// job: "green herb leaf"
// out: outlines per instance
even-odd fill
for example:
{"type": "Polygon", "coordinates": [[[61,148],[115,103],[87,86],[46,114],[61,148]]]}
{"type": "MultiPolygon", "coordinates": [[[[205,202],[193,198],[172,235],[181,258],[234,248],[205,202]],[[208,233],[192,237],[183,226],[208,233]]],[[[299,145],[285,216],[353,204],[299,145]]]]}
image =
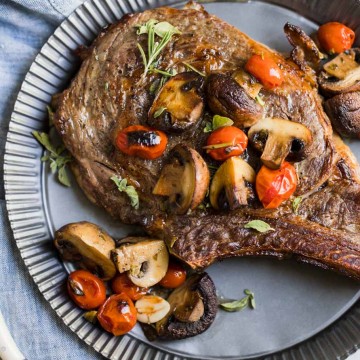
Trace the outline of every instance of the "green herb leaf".
{"type": "Polygon", "coordinates": [[[167,108],[165,107],[162,107],[158,108],[155,112],[153,116],[154,118],[158,118],[167,108]]]}
{"type": "Polygon", "coordinates": [[[264,233],[269,231],[273,231],[276,229],[271,228],[270,225],[265,222],[261,220],[253,220],[244,225],[244,228],[251,229],[253,229],[261,233],[264,233]]]}
{"type": "Polygon", "coordinates": [[[129,197],[131,202],[131,206],[138,210],[139,207],[139,197],[137,192],[133,185],[127,185],[127,179],[125,178],[123,179],[114,175],[110,178],[117,186],[119,191],[121,192],[125,192],[128,196],[129,197]]]}
{"type": "Polygon", "coordinates": [[[243,291],[246,295],[244,298],[230,302],[218,304],[224,310],[229,312],[233,312],[240,311],[247,307],[252,307],[250,308],[255,309],[256,307],[254,295],[254,293],[247,289],[243,291]]]}
{"type": "Polygon", "coordinates": [[[168,33],[177,34],[181,34],[181,32],[175,27],[168,22],[164,21],[165,22],[160,22],[156,24],[155,24],[154,28],[155,34],[162,38],[168,33]]]}
{"type": "Polygon", "coordinates": [[[97,311],[93,310],[94,311],[88,311],[85,313],[84,313],[83,317],[89,322],[95,324],[97,321],[97,311]]]}
{"type": "Polygon", "coordinates": [[[214,115],[212,121],[213,122],[207,122],[205,127],[203,131],[206,133],[211,132],[221,127],[229,126],[233,125],[234,122],[229,118],[218,115],[214,115]]]}
{"type": "Polygon", "coordinates": [[[213,131],[221,127],[224,127],[233,125],[234,123],[230,118],[221,116],[219,115],[214,115],[212,122],[213,131]]]}
{"type": "Polygon", "coordinates": [[[297,214],[298,212],[299,207],[302,201],[302,197],[297,197],[292,200],[292,208],[294,213],[297,214]]]}
{"type": "Polygon", "coordinates": [[[104,86],[106,92],[107,91],[109,90],[109,84],[107,81],[104,86]]]}
{"type": "Polygon", "coordinates": [[[70,187],[71,186],[66,170],[66,164],[72,160],[71,155],[62,155],[65,150],[64,144],[56,148],[52,145],[48,134],[39,132],[35,130],[32,134],[37,140],[49,153],[41,157],[41,161],[45,162],[49,161],[51,171],[54,175],[58,171],[58,178],[59,182],[66,186],[70,187]]]}
{"type": "Polygon", "coordinates": [[[212,150],[222,148],[226,148],[230,146],[233,146],[233,143],[231,142],[227,142],[229,143],[225,143],[215,144],[211,145],[203,146],[203,149],[210,150],[212,150]]]}
{"type": "Polygon", "coordinates": [[[49,127],[52,127],[53,126],[54,112],[52,108],[48,105],[47,107],[49,122],[49,127]]]}
{"type": "Polygon", "coordinates": [[[136,26],[138,27],[137,34],[139,35],[144,34],[148,34],[148,43],[147,56],[141,45],[137,42],[137,47],[138,47],[142,57],[144,64],[144,68],[143,79],[150,70],[154,71],[156,63],[161,52],[166,46],[170,41],[174,34],[180,34],[180,31],[169,23],[167,22],[160,22],[160,23],[153,19],[151,19],[145,24],[136,26]],[[160,38],[160,41],[155,41],[155,34],[160,38]]]}
{"type": "Polygon", "coordinates": [[[67,167],[63,166],[59,168],[58,175],[58,180],[64,185],[68,187],[71,187],[71,184],[67,173],[66,168],[67,167]]]}
{"type": "Polygon", "coordinates": [[[259,95],[257,95],[256,94],[255,99],[261,106],[265,106],[265,103],[259,95]]]}
{"type": "Polygon", "coordinates": [[[200,76],[205,77],[206,77],[206,74],[197,69],[190,64],[185,62],[182,63],[186,66],[186,67],[200,75],[200,76]]]}

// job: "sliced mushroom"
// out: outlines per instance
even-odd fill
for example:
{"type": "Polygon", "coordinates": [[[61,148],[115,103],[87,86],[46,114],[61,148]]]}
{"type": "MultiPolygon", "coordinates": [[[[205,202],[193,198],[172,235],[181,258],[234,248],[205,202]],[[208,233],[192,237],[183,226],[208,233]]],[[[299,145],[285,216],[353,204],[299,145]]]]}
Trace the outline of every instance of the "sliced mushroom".
{"type": "Polygon", "coordinates": [[[339,55],[329,62],[324,65],[324,70],[319,74],[318,80],[320,88],[325,96],[329,96],[341,93],[359,91],[360,89],[360,49],[356,48],[357,49],[351,49],[339,55]]]}
{"type": "Polygon", "coordinates": [[[133,242],[134,238],[132,236],[127,243],[127,238],[123,239],[124,244],[111,252],[112,258],[120,273],[127,271],[130,279],[135,285],[142,287],[151,287],[160,281],[165,275],[168,267],[169,257],[167,249],[163,240],[151,239],[139,237],[135,243],[133,242]]]}
{"type": "Polygon", "coordinates": [[[182,285],[171,293],[167,300],[170,305],[170,310],[165,318],[156,323],[156,330],[159,337],[165,339],[182,339],[200,334],[209,328],[215,318],[217,310],[217,299],[215,286],[210,277],[205,273],[193,275],[182,285]]]}
{"type": "Polygon", "coordinates": [[[251,190],[248,186],[248,184],[254,183],[256,175],[252,167],[245,161],[238,157],[231,157],[224,162],[217,170],[213,178],[210,189],[210,202],[213,208],[218,209],[228,209],[233,210],[238,208],[242,205],[248,205],[248,199],[251,195],[251,190]]]}
{"type": "Polygon", "coordinates": [[[204,108],[203,92],[204,78],[200,75],[194,72],[184,72],[176,75],[166,82],[156,97],[148,113],[148,123],[149,125],[162,130],[172,132],[179,132],[195,125],[201,118],[204,108]]]}
{"type": "Polygon", "coordinates": [[[249,130],[248,136],[249,140],[257,150],[262,151],[261,160],[264,165],[272,169],[278,169],[285,159],[295,162],[303,160],[308,154],[309,147],[312,142],[312,137],[311,133],[307,127],[301,124],[287,120],[278,118],[263,118],[249,130]]]}
{"type": "Polygon", "coordinates": [[[324,108],[332,123],[337,132],[346,137],[360,138],[360,92],[352,92],[337,95],[331,98],[325,102],[324,108]]]}
{"type": "Polygon", "coordinates": [[[178,214],[184,214],[190,209],[195,209],[203,200],[206,194],[210,179],[209,171],[205,162],[198,152],[184,145],[177,145],[171,152],[169,162],[163,168],[161,172],[160,177],[153,190],[153,194],[168,197],[169,210],[178,214]]]}
{"type": "Polygon", "coordinates": [[[71,223],[64,226],[55,232],[55,245],[59,252],[63,260],[77,263],[77,265],[97,274],[101,278],[105,280],[111,279],[116,274],[116,268],[110,258],[110,254],[111,250],[115,249],[115,242],[103,229],[92,223],[84,221],[83,222],[71,223]]]}
{"type": "Polygon", "coordinates": [[[251,98],[256,99],[259,94],[259,93],[262,88],[262,84],[257,81],[255,77],[254,77],[243,69],[239,67],[232,75],[232,76],[241,87],[244,88],[246,92],[251,98]]]}
{"type": "Polygon", "coordinates": [[[317,46],[313,40],[299,27],[295,25],[291,24],[287,22],[284,27],[284,31],[290,44],[294,47],[290,55],[293,61],[305,72],[310,70],[308,66],[315,70],[319,67],[321,60],[325,57],[319,50],[317,46]]]}
{"type": "Polygon", "coordinates": [[[239,85],[235,79],[230,76],[222,74],[211,74],[208,78],[206,86],[207,103],[213,113],[228,117],[232,119],[237,127],[245,128],[253,125],[262,117],[263,109],[252,97],[248,95],[244,88],[239,85]]]}

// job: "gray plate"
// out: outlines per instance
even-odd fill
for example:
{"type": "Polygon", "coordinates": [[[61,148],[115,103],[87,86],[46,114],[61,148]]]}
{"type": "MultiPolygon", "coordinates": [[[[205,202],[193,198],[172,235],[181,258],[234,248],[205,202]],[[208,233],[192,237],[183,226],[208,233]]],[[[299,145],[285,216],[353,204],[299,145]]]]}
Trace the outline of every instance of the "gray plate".
{"type": "MultiPolygon", "coordinates": [[[[42,150],[29,133],[33,130],[39,130],[45,128],[46,106],[52,95],[62,89],[74,72],[72,51],[81,44],[88,44],[103,26],[118,19],[125,13],[161,5],[160,1],[140,1],[92,0],[77,9],[56,31],[44,46],[31,67],[22,86],[12,116],[6,145],[5,166],[5,184],[8,212],[15,239],[25,262],[40,290],[63,321],[87,343],[109,359],[142,359],[163,358],[170,359],[182,357],[228,359],[251,358],[277,352],[299,343],[316,334],[337,319],[359,299],[359,286],[355,282],[333,273],[291,261],[280,261],[268,259],[231,259],[215,265],[208,269],[220,294],[230,298],[240,298],[244,288],[250,288],[256,294],[257,310],[231,314],[220,311],[212,327],[205,333],[194,338],[176,342],[157,342],[149,344],[138,327],[125,337],[114,337],[82,319],[82,311],[78,310],[64,293],[62,285],[70,268],[58,259],[51,242],[53,231],[66,223],[82,220],[92,221],[104,227],[115,237],[120,237],[134,230],[111,219],[100,209],[90,204],[75,184],[71,190],[62,187],[39,161],[42,150]]],[[[335,5],[341,1],[293,1],[291,5],[297,12],[263,2],[239,3],[216,2],[205,5],[206,9],[236,26],[254,38],[280,51],[289,50],[282,28],[286,20],[299,25],[308,33],[316,29],[316,24],[299,15],[300,13],[312,19],[317,13],[321,22],[334,19],[345,20],[357,29],[360,25],[360,6],[355,7],[356,1],[346,1],[340,11],[335,5]]],[[[359,342],[358,314],[344,332],[351,340],[344,349],[343,339],[335,337],[330,341],[338,341],[340,345],[320,344],[316,341],[308,342],[294,350],[281,353],[281,358],[306,359],[331,358],[342,353],[359,342]]],[[[360,144],[355,142],[350,145],[360,160],[360,144]]],[[[179,5],[174,0],[166,3],[179,5]]]]}

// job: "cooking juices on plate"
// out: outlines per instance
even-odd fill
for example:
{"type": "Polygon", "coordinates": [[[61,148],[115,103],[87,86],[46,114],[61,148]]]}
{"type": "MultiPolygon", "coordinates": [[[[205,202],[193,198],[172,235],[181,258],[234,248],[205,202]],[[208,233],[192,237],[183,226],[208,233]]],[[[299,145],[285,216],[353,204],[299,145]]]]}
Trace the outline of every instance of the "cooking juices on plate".
{"type": "MultiPolygon", "coordinates": [[[[252,40],[219,19],[207,13],[198,4],[190,3],[183,10],[155,9],[124,19],[126,37],[119,44],[112,38],[121,39],[116,25],[107,30],[84,52],[83,68],[91,66],[94,72],[88,94],[82,95],[83,87],[75,84],[84,80],[82,68],[68,89],[56,97],[54,123],[73,159],[72,169],[79,184],[90,199],[124,222],[143,226],[149,237],[128,237],[117,243],[96,225],[84,222],[69,224],[56,231],[55,244],[63,258],[85,269],[69,274],[68,291],[74,302],[83,309],[98,311],[88,318],[96,319],[104,329],[118,336],[130,331],[138,320],[148,337],[164,339],[179,339],[196,335],[206,330],[214,320],[218,306],[213,282],[206,273],[192,274],[169,258],[169,253],[194,269],[202,269],[216,260],[230,256],[295,254],[302,260],[340,271],[356,278],[360,278],[359,245],[350,239],[357,236],[347,225],[351,220],[356,228],[360,222],[346,217],[330,222],[327,207],[322,205],[323,193],[345,191],[335,195],[346,204],[354,200],[346,195],[360,187],[352,154],[339,139],[333,137],[331,126],[323,110],[318,88],[326,98],[325,108],[336,128],[343,134],[358,136],[357,119],[353,115],[355,103],[342,100],[347,97],[356,98],[360,89],[359,51],[352,48],[354,33],[343,24],[332,23],[321,25],[315,42],[297,26],[286,24],[284,30],[293,48],[288,59],[252,40]],[[197,26],[207,25],[207,43],[201,42],[191,26],[191,19],[196,19],[197,26]],[[103,281],[111,280],[112,295],[107,297],[103,281]],[[126,44],[130,59],[117,58],[126,44]],[[106,54],[114,54],[105,67],[106,54]],[[113,64],[117,74],[106,72],[113,64]],[[85,130],[92,134],[90,139],[82,134],[85,130]]],[[[50,146],[45,135],[35,134],[51,153],[43,160],[59,161],[59,153],[50,146]]],[[[254,302],[252,293],[248,290],[241,306],[254,302]]],[[[227,309],[239,308],[238,304],[232,304],[227,309]]]]}

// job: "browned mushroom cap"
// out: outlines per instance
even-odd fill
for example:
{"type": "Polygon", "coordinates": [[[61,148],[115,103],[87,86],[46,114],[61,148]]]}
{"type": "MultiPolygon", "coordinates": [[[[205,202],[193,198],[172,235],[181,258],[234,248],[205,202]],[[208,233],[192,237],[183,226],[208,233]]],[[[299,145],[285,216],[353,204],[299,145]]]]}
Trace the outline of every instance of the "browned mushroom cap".
{"type": "Polygon", "coordinates": [[[156,97],[149,111],[148,118],[148,124],[154,127],[165,131],[174,132],[182,131],[196,124],[201,117],[204,109],[203,92],[204,78],[200,75],[194,72],[185,72],[176,75],[166,82],[156,97]]]}
{"type": "Polygon", "coordinates": [[[156,323],[156,331],[158,336],[163,339],[183,339],[197,335],[207,330],[214,321],[217,311],[217,298],[215,285],[207,273],[193,275],[182,285],[171,293],[167,300],[170,305],[170,310],[166,317],[156,323]]]}
{"type": "Polygon", "coordinates": [[[95,224],[83,221],[84,222],[73,223],[67,224],[55,232],[55,245],[59,252],[63,260],[67,261],[74,262],[79,266],[97,274],[101,278],[105,280],[111,279],[115,275],[116,271],[114,263],[110,260],[110,254],[111,250],[115,249],[115,242],[107,233],[95,224]]]}
{"type": "Polygon", "coordinates": [[[272,169],[278,169],[286,158],[291,161],[301,161],[308,155],[307,152],[312,141],[312,136],[310,131],[304,125],[287,120],[278,118],[263,118],[256,124],[250,128],[248,135],[249,140],[256,149],[262,152],[261,161],[268,167],[272,169]]]}
{"type": "Polygon", "coordinates": [[[324,106],[325,110],[329,117],[333,125],[337,132],[346,137],[360,138],[360,92],[351,92],[337,95],[326,101],[324,106]]]}
{"type": "Polygon", "coordinates": [[[356,48],[357,49],[351,49],[337,56],[332,60],[324,65],[324,70],[319,74],[318,81],[322,93],[326,96],[331,96],[337,94],[349,92],[360,91],[360,49],[356,48]]]}
{"type": "Polygon", "coordinates": [[[242,205],[247,205],[250,194],[250,190],[247,185],[255,182],[256,174],[252,167],[246,162],[240,158],[236,157],[231,157],[222,164],[216,172],[212,180],[210,191],[210,202],[213,208],[218,209],[223,208],[233,210],[240,207],[242,205]]]}
{"type": "Polygon", "coordinates": [[[203,200],[206,194],[210,179],[208,167],[203,159],[197,151],[184,145],[177,145],[170,154],[169,162],[163,168],[158,181],[152,193],[156,195],[167,196],[170,210],[171,211],[178,214],[184,214],[190,209],[195,209],[203,200]]]}
{"type": "Polygon", "coordinates": [[[289,42],[294,48],[290,54],[293,61],[304,71],[308,71],[307,65],[315,70],[319,67],[320,63],[324,56],[319,50],[317,46],[313,40],[299,27],[288,22],[284,25],[284,31],[286,35],[289,42]]]}
{"type": "Polygon", "coordinates": [[[242,128],[251,126],[261,118],[264,109],[252,98],[247,93],[237,82],[235,79],[230,76],[222,74],[212,74],[207,78],[206,89],[207,103],[213,113],[228,117],[232,119],[237,127],[241,127],[242,128]]]}

